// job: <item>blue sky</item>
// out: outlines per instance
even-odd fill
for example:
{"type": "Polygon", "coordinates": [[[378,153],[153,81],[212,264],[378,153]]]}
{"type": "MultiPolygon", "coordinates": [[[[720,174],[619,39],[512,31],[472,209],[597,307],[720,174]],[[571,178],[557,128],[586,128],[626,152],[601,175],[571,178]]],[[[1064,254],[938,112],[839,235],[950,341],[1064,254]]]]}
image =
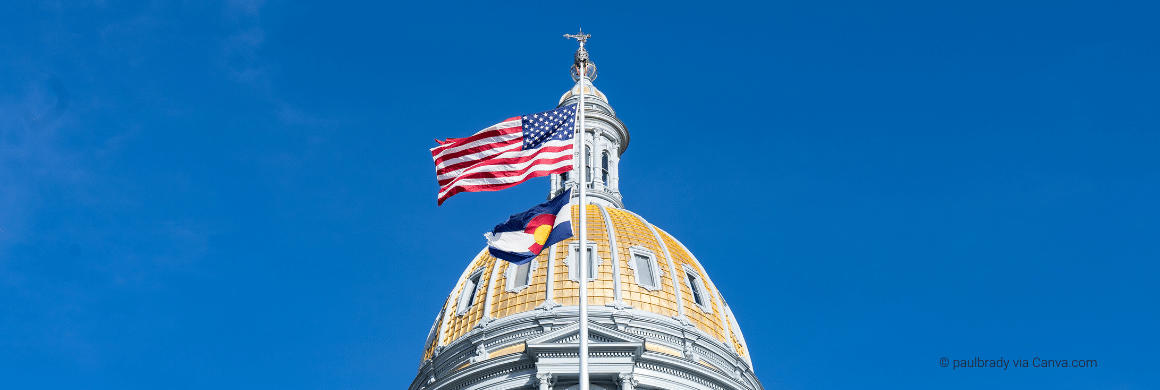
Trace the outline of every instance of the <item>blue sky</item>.
{"type": "Polygon", "coordinates": [[[613,2],[484,4],[266,1],[188,2],[48,1],[0,4],[0,276],[0,374],[7,388],[77,389],[328,388],[403,388],[415,375],[424,338],[443,300],[469,260],[484,244],[482,232],[546,196],[546,178],[497,193],[460,194],[438,208],[429,149],[437,138],[465,136],[510,116],[550,109],[571,84],[567,71],[575,45],[560,36],[584,28],[601,75],[596,82],[633,135],[620,169],[626,206],[679,238],[699,257],[738,315],[766,389],[923,388],[1158,389],[1160,214],[1160,8],[1149,2],[670,2],[647,5],[613,2]],[[1095,369],[954,370],[937,366],[940,358],[1099,359],[1095,369]]]}

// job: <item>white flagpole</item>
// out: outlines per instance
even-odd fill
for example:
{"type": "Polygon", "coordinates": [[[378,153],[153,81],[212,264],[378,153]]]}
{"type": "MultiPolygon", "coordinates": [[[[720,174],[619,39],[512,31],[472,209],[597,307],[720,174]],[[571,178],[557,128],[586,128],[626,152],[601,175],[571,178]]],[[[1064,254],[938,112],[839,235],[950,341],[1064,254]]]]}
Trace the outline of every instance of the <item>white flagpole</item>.
{"type": "MultiPolygon", "coordinates": [[[[584,95],[587,60],[577,64],[580,68],[580,88],[578,112],[579,118],[578,122],[579,134],[578,141],[580,145],[581,174],[577,178],[577,183],[583,182],[580,189],[579,201],[580,205],[579,226],[580,255],[579,277],[580,282],[579,297],[580,303],[579,310],[579,390],[589,390],[588,349],[588,302],[587,297],[588,271],[588,251],[586,237],[586,220],[587,208],[585,192],[586,192],[588,167],[586,165],[587,150],[583,140],[585,132],[584,121],[584,95]]],[[[580,41],[581,50],[584,48],[584,40],[580,41]]]]}
{"type": "Polygon", "coordinates": [[[587,177],[588,170],[587,161],[588,154],[583,141],[583,110],[583,83],[588,76],[588,52],[583,49],[583,45],[591,35],[584,34],[582,29],[578,35],[565,34],[564,38],[577,38],[580,44],[574,66],[580,67],[576,74],[580,74],[580,101],[577,105],[577,147],[573,164],[576,173],[575,178],[576,187],[580,192],[580,238],[580,250],[578,254],[580,289],[580,390],[588,390],[588,230],[587,226],[588,212],[588,206],[584,190],[588,188],[587,177]]]}
{"type": "Polygon", "coordinates": [[[586,172],[589,168],[585,165],[587,155],[584,140],[584,86],[586,76],[587,54],[584,48],[585,42],[590,36],[581,31],[575,35],[563,35],[567,38],[576,38],[580,44],[580,48],[577,53],[575,66],[579,67],[579,95],[577,115],[576,137],[577,151],[574,163],[577,173],[575,181],[576,187],[579,191],[579,229],[578,239],[579,243],[578,260],[578,279],[580,283],[579,298],[579,390],[589,390],[588,349],[588,302],[587,297],[588,271],[588,252],[586,236],[586,220],[587,208],[585,191],[587,184],[586,172]]]}

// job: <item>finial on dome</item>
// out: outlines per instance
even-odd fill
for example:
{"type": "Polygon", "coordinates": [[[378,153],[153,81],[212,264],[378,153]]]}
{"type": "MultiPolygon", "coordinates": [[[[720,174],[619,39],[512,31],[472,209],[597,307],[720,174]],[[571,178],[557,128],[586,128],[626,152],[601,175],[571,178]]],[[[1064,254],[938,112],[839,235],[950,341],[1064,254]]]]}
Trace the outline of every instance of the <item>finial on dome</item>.
{"type": "Polygon", "coordinates": [[[580,48],[582,51],[586,42],[591,36],[591,34],[584,34],[581,27],[579,34],[564,34],[564,38],[572,38],[577,39],[580,43],[580,48]]]}
{"type": "Polygon", "coordinates": [[[589,54],[585,48],[585,44],[592,34],[584,34],[581,29],[579,33],[575,34],[565,34],[564,37],[578,40],[580,45],[574,56],[574,63],[571,68],[571,72],[573,80],[579,82],[580,80],[580,72],[581,66],[585,67],[585,76],[590,81],[594,80],[597,76],[597,71],[594,63],[589,60],[589,54]]]}

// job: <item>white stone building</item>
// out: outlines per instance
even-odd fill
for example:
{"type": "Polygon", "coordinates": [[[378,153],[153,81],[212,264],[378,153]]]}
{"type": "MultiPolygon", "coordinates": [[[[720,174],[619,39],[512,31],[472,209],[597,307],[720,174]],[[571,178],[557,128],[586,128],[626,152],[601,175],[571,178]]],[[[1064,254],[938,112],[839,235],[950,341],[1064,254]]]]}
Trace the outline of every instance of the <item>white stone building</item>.
{"type": "MultiPolygon", "coordinates": [[[[590,268],[588,286],[591,389],[598,390],[667,389],[764,390],[753,371],[749,350],[732,311],[696,257],[678,240],[624,207],[619,189],[619,161],[629,143],[628,129],[617,117],[606,96],[591,83],[596,77],[595,65],[588,62],[590,77],[581,81],[574,71],[575,86],[561,97],[559,105],[576,103],[581,92],[585,94],[586,163],[592,169],[583,182],[590,204],[586,209],[590,268]]],[[[577,236],[552,246],[529,264],[517,266],[495,258],[484,249],[469,263],[433,324],[426,343],[419,372],[408,390],[466,390],[487,389],[568,390],[578,388],[578,281],[576,276],[577,236]]],[[[576,177],[553,175],[549,197],[577,184],[576,177]]],[[[579,219],[580,206],[573,204],[573,222],[579,219]]]]}

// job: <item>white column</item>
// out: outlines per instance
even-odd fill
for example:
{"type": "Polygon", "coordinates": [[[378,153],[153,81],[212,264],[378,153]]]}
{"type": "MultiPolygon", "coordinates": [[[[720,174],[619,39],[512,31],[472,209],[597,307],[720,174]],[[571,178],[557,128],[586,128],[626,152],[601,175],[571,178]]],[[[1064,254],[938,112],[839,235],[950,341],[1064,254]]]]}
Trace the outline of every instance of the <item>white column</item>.
{"type": "Polygon", "coordinates": [[[635,387],[639,382],[635,380],[632,373],[620,373],[618,376],[618,380],[620,384],[620,390],[634,390],[635,387]]]}
{"type": "Polygon", "coordinates": [[[537,373],[536,378],[536,382],[539,390],[553,390],[553,373],[537,373]]]}

